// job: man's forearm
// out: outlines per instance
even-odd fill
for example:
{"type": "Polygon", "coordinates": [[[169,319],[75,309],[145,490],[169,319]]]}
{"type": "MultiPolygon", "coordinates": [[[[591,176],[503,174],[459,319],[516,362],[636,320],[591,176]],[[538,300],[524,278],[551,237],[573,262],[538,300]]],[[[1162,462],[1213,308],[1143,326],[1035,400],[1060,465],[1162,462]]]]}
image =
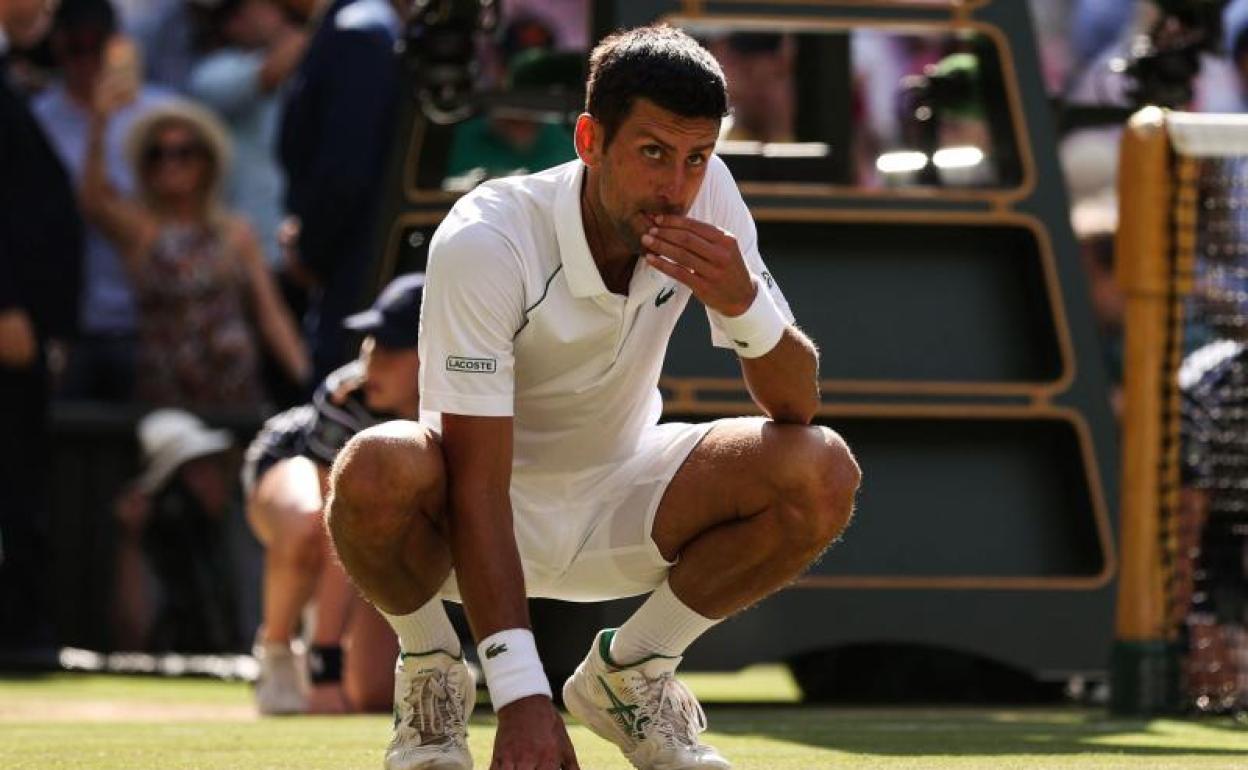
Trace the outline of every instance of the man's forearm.
{"type": "Polygon", "coordinates": [[[510,504],[505,491],[501,497],[480,489],[458,489],[452,480],[450,542],[459,590],[475,638],[480,641],[499,631],[512,628],[529,628],[529,619],[523,574],[513,531],[510,504]]]}
{"type": "Polygon", "coordinates": [[[471,625],[493,705],[504,722],[532,708],[534,699],[545,700],[545,708],[550,709],[551,689],[544,673],[530,626],[524,577],[513,532],[508,492],[492,495],[488,486],[458,488],[452,481],[451,547],[460,594],[471,625]],[[518,703],[530,704],[522,709],[518,703]]]}
{"type": "Polygon", "coordinates": [[[820,401],[818,385],[818,353],[814,345],[796,326],[790,325],[774,348],[765,355],[755,358],[740,358],[743,375],[753,400],[767,415],[777,422],[807,424],[811,421],[820,401]]]}

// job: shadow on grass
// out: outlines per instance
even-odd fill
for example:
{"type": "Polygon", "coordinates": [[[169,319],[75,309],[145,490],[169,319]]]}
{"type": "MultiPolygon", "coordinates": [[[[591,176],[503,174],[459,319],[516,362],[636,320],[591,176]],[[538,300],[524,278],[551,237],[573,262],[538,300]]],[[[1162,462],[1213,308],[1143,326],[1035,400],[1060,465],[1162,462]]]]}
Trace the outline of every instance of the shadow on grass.
{"type": "Polygon", "coordinates": [[[1003,756],[1033,754],[1051,755],[1105,753],[1133,756],[1195,755],[1213,757],[1248,756],[1248,730],[1229,719],[1200,721],[1113,719],[1098,712],[1017,709],[996,711],[962,709],[936,710],[854,710],[797,707],[712,709],[709,728],[719,734],[744,737],[759,737],[851,753],[886,756],[957,755],[1003,756]]]}

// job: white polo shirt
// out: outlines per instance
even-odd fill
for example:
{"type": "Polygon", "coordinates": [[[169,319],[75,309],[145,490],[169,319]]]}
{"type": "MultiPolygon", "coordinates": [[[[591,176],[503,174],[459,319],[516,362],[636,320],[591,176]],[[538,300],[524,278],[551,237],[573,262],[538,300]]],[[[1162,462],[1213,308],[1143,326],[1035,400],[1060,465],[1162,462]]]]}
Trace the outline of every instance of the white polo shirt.
{"type": "MultiPolygon", "coordinates": [[[[633,453],[645,431],[658,423],[662,405],[657,385],[671,334],[692,292],[639,259],[625,297],[606,288],[588,247],[581,215],[580,193],[585,167],[578,159],[537,174],[485,182],[457,202],[437,230],[430,245],[422,307],[420,336],[422,417],[438,426],[441,412],[465,415],[514,417],[514,468],[516,472],[566,472],[616,462],[633,453]]],[[[712,155],[701,189],[687,215],[733,232],[749,266],[791,322],[792,312],[759,255],[755,224],[726,165],[712,155]]],[[[712,341],[717,347],[732,348],[732,343],[712,324],[712,341]]]]}

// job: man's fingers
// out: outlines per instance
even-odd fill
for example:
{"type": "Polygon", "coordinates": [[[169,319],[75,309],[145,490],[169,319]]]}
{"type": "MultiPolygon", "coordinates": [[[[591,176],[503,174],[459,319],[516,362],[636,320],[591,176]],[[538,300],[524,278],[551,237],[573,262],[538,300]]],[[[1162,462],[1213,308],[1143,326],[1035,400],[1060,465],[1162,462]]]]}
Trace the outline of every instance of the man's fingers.
{"type": "Polygon", "coordinates": [[[687,286],[695,292],[700,291],[705,284],[701,278],[684,266],[658,254],[649,253],[645,255],[647,263],[657,270],[687,286]]]}
{"type": "Polygon", "coordinates": [[[723,252],[722,240],[711,240],[692,230],[666,226],[649,228],[649,234],[660,239],[680,246],[690,250],[705,258],[709,258],[723,252]]]}
{"type": "Polygon", "coordinates": [[[565,731],[562,738],[561,766],[562,770],[581,770],[576,755],[575,750],[570,740],[565,731]]]}
{"type": "Polygon", "coordinates": [[[663,227],[672,227],[690,231],[711,242],[721,241],[726,235],[724,231],[719,228],[704,222],[686,216],[675,214],[661,214],[655,216],[653,221],[657,225],[663,227]]]}
{"type": "Polygon", "coordinates": [[[653,236],[647,235],[642,238],[642,244],[648,249],[682,265],[688,269],[697,272],[705,272],[712,267],[713,263],[705,257],[682,245],[653,236]]]}

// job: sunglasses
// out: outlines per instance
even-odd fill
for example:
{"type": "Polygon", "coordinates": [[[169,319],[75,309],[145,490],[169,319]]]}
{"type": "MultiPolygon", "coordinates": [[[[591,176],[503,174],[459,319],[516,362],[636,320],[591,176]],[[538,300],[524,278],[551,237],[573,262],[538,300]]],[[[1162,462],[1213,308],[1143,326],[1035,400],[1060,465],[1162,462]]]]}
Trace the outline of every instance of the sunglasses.
{"type": "Polygon", "coordinates": [[[155,166],[167,161],[171,161],[184,164],[203,158],[206,154],[203,144],[192,142],[176,143],[153,144],[146,149],[143,155],[143,161],[146,166],[155,166]]]}

